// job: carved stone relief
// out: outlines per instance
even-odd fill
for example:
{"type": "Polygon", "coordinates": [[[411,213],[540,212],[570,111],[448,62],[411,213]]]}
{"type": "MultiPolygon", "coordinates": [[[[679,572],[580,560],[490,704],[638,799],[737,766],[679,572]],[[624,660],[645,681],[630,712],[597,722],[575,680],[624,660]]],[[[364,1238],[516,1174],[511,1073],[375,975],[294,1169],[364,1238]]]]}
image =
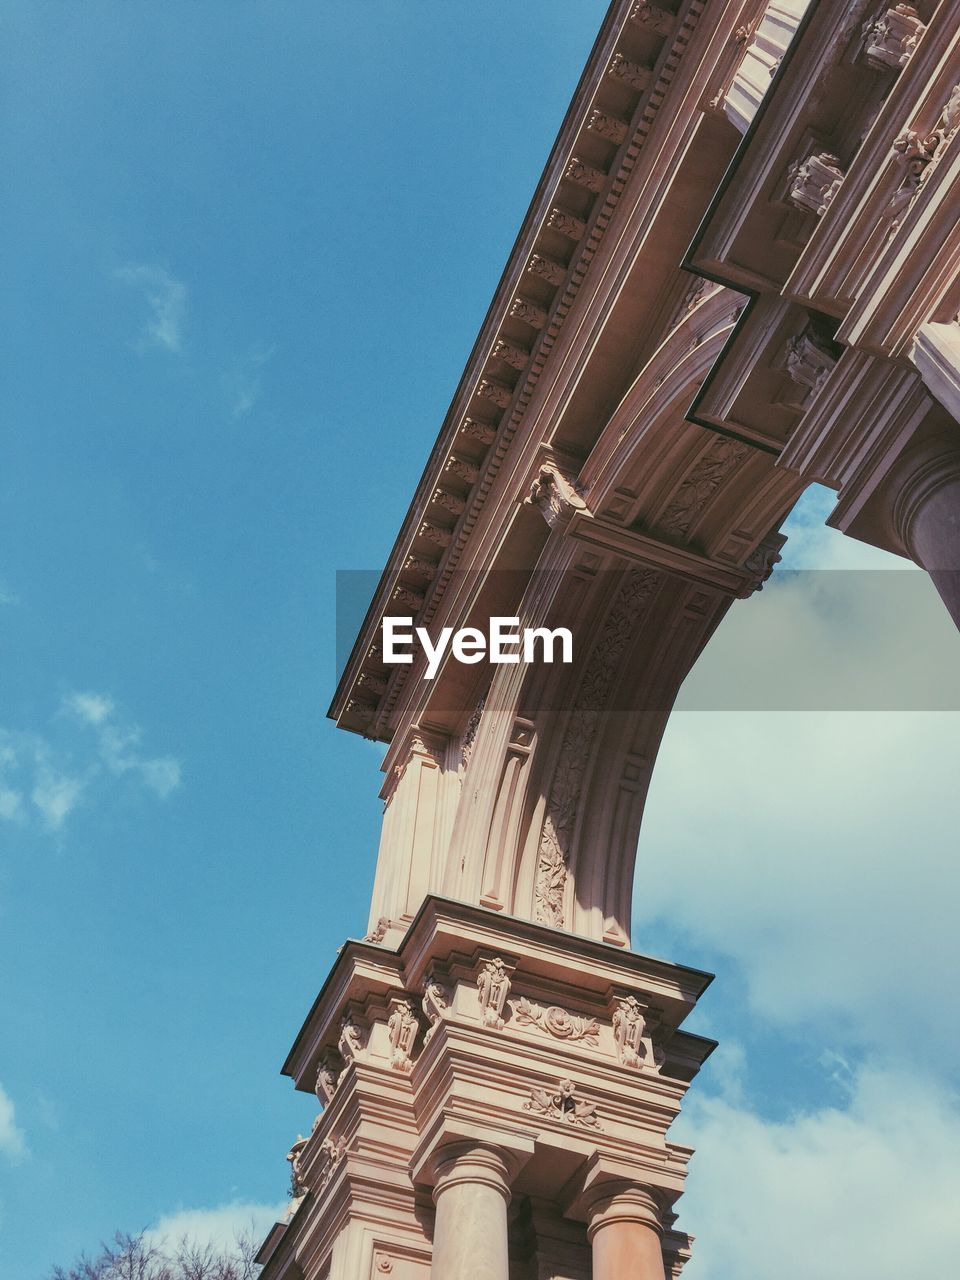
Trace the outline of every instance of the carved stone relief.
{"type": "Polygon", "coordinates": [[[664,531],[680,536],[686,535],[713,495],[748,453],[748,446],[740,442],[719,438],[698,461],[679,487],[665,511],[657,523],[664,531]]]}
{"type": "Polygon", "coordinates": [[[365,1052],[360,1030],[349,1014],[341,1019],[338,1048],[345,1064],[363,1059],[365,1052]]]}
{"type": "Polygon", "coordinates": [[[616,1048],[619,1062],[623,1065],[635,1068],[645,1068],[659,1072],[664,1060],[663,1051],[654,1048],[642,1007],[636,997],[631,995],[620,999],[614,1013],[612,1023],[616,1048]]]}
{"type": "Polygon", "coordinates": [[[580,799],[593,740],[623,653],[635,632],[638,615],[661,578],[654,570],[643,570],[631,574],[620,589],[589,660],[575,697],[551,784],[539,848],[535,885],[535,917],[538,922],[560,928],[564,925],[567,865],[580,799]]]}
{"type": "Polygon", "coordinates": [[[820,152],[807,156],[804,160],[795,162],[789,169],[787,197],[792,204],[819,217],[826,211],[839,189],[844,177],[838,157],[828,152],[820,152]]]}
{"type": "Polygon", "coordinates": [[[837,362],[837,355],[831,341],[819,332],[813,322],[808,322],[801,332],[791,337],[773,364],[774,368],[785,373],[800,393],[787,402],[803,410],[816,398],[837,362]]]}
{"type": "Polygon", "coordinates": [[[502,1029],[504,1025],[503,1011],[510,988],[510,980],[503,959],[498,957],[484,962],[477,979],[482,1021],[487,1026],[502,1029]]]}
{"type": "Polygon", "coordinates": [[[596,1104],[577,1096],[577,1087],[574,1082],[568,1079],[559,1080],[557,1091],[553,1093],[535,1087],[531,1090],[530,1097],[523,1105],[523,1109],[551,1119],[562,1121],[575,1126],[597,1129],[602,1129],[597,1112],[596,1104]]]}
{"type": "Polygon", "coordinates": [[[599,1043],[599,1026],[596,1019],[576,1016],[557,1006],[543,1007],[525,998],[510,1003],[514,1019],[518,1025],[533,1025],[558,1039],[574,1041],[581,1040],[595,1048],[599,1043]]]}
{"type": "Polygon", "coordinates": [[[575,512],[587,510],[587,505],[572,480],[553,463],[546,463],[540,467],[538,474],[532,483],[528,497],[524,499],[524,504],[536,507],[551,528],[567,523],[575,512]]]}
{"type": "Polygon", "coordinates": [[[324,1107],[328,1106],[335,1094],[345,1065],[340,1055],[329,1049],[324,1055],[317,1072],[315,1087],[315,1092],[318,1099],[324,1107]]]}
{"type": "Polygon", "coordinates": [[[889,69],[900,70],[910,58],[926,28],[916,9],[910,4],[898,4],[869,19],[863,26],[862,58],[869,65],[877,69],[889,69]]]}
{"type": "Polygon", "coordinates": [[[387,1021],[387,1026],[391,1051],[391,1066],[396,1070],[407,1074],[412,1068],[412,1051],[420,1025],[412,1004],[409,1000],[400,1000],[394,1006],[387,1021]]]}
{"type": "Polygon", "coordinates": [[[430,1025],[425,1033],[424,1042],[425,1046],[430,1041],[441,1022],[450,1016],[450,1009],[445,990],[436,978],[432,975],[425,980],[423,998],[421,1008],[430,1025]]]}

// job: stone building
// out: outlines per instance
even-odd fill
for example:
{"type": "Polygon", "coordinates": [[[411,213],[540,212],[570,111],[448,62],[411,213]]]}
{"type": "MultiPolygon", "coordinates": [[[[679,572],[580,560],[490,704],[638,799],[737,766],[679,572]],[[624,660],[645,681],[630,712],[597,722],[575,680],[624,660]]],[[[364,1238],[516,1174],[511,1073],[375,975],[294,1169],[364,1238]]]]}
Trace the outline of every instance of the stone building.
{"type": "Polygon", "coordinates": [[[321,1105],[312,1133],[293,1145],[291,1211],[263,1243],[264,1280],[588,1280],[675,1278],[691,1251],[676,1214],[690,1151],[670,1140],[669,1127],[713,1043],[682,1029],[711,975],[631,951],[630,908],[637,839],[651,770],[676,691],[729,607],[760,587],[780,557],[782,521],[811,482],[837,491],[831,525],[921,564],[960,624],[960,1],[804,0],[613,0],[331,706],[340,726],[386,743],[383,829],[367,938],[346,943],[290,1051],[283,1070],[321,1105]],[[402,666],[384,660],[382,619],[404,615],[433,632],[497,615],[577,634],[571,664],[444,663],[425,681],[422,655],[402,666]]]}

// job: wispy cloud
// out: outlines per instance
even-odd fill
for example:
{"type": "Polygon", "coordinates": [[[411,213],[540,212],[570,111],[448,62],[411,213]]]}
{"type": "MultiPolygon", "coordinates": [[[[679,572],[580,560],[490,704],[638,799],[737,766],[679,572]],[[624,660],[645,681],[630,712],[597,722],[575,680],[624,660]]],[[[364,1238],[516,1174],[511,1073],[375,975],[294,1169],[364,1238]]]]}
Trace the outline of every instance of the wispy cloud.
{"type": "Polygon", "coordinates": [[[64,698],[63,706],[96,732],[100,761],[109,772],[117,776],[130,773],[137,774],[148,788],[164,799],[181,783],[181,768],[179,761],[170,756],[148,757],[139,750],[143,732],[138,725],[123,721],[118,716],[113,700],[107,695],[87,691],[71,693],[64,698]]]}
{"type": "Polygon", "coordinates": [[[234,419],[238,419],[250,412],[260,398],[262,391],[262,383],[261,370],[272,358],[276,350],[276,346],[264,347],[257,344],[246,357],[240,360],[221,377],[221,385],[228,402],[231,415],[234,419]]]}
{"type": "Polygon", "coordinates": [[[160,347],[172,353],[179,353],[182,349],[187,297],[187,289],[185,284],[159,265],[130,263],[120,268],[114,273],[123,282],[140,289],[148,308],[148,316],[141,335],[144,342],[160,347]]]}
{"type": "Polygon", "coordinates": [[[7,1159],[15,1162],[20,1160],[26,1152],[26,1143],[25,1136],[21,1128],[16,1124],[15,1105],[1,1084],[0,1086],[0,1151],[7,1159]]]}
{"type": "Polygon", "coordinates": [[[23,824],[35,821],[49,832],[60,833],[71,815],[95,787],[109,778],[131,777],[162,800],[181,784],[181,763],[170,755],[149,755],[141,749],[143,733],[140,726],[125,718],[108,695],[88,691],[71,693],[64,697],[48,732],[0,729],[0,821],[23,824]]]}

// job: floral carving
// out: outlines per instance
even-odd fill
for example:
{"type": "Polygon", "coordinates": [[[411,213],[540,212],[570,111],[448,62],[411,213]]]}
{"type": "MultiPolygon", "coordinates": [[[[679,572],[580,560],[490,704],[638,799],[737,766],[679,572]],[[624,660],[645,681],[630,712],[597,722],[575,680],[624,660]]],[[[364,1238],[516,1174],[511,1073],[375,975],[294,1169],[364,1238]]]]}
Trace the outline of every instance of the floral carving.
{"type": "Polygon", "coordinates": [[[659,6],[641,1],[633,6],[630,15],[630,21],[644,29],[662,36],[668,35],[672,30],[675,20],[674,15],[659,6]]]}
{"type": "Polygon", "coordinates": [[[543,1007],[524,998],[511,1004],[514,1017],[518,1025],[534,1025],[556,1038],[574,1041],[581,1040],[594,1047],[599,1044],[599,1027],[596,1019],[576,1016],[557,1006],[543,1007]]]}
{"type": "Polygon", "coordinates": [[[466,502],[460,495],[452,493],[442,488],[437,488],[433,494],[431,500],[435,505],[441,507],[455,516],[461,515],[466,506],[466,502]]]}
{"type": "Polygon", "coordinates": [[[489,400],[502,409],[507,408],[511,402],[513,393],[509,387],[493,378],[485,377],[479,380],[477,387],[477,395],[489,400]]]}
{"type": "Polygon", "coordinates": [[[621,119],[599,110],[593,110],[588,124],[588,128],[610,142],[619,145],[625,140],[628,132],[628,124],[621,119]]]}
{"type": "Polygon", "coordinates": [[[816,397],[836,363],[838,350],[828,337],[819,332],[813,322],[808,322],[801,332],[791,337],[773,367],[784,372],[801,389],[797,407],[803,409],[816,397]]]}
{"type": "Polygon", "coordinates": [[[586,231],[586,224],[580,219],[562,209],[554,207],[550,212],[547,218],[547,225],[573,240],[580,240],[586,231]]]}
{"type": "Polygon", "coordinates": [[[566,178],[596,194],[600,193],[604,188],[607,178],[607,174],[577,157],[572,157],[568,164],[565,173],[566,178]]]}
{"type": "Polygon", "coordinates": [[[344,1067],[343,1059],[332,1050],[328,1050],[322,1060],[318,1069],[315,1085],[315,1094],[325,1108],[331,1102],[336,1092],[344,1067]]]}
{"type": "Polygon", "coordinates": [[[493,355],[517,370],[523,370],[529,359],[529,351],[505,339],[497,339],[493,349],[493,355]]]}
{"type": "Polygon", "coordinates": [[[551,1094],[547,1090],[536,1088],[531,1089],[529,1100],[523,1104],[525,1110],[553,1119],[562,1121],[575,1126],[600,1129],[601,1125],[597,1112],[596,1104],[577,1096],[577,1086],[569,1078],[559,1081],[557,1092],[551,1094]]]}
{"type": "Polygon", "coordinates": [[[462,434],[470,439],[474,439],[485,445],[491,444],[495,438],[497,433],[496,427],[468,416],[464,418],[460,429],[462,434]]]}
{"type": "Polygon", "coordinates": [[[658,523],[664,531],[680,536],[686,535],[712,496],[747,454],[748,446],[742,443],[721,438],[712,445],[701,457],[679,487],[658,523]]]}
{"type": "Polygon", "coordinates": [[[559,928],[563,927],[565,916],[565,895],[569,856],[579,804],[593,741],[624,651],[635,631],[638,615],[660,579],[654,570],[643,570],[630,574],[619,591],[594,649],[590,656],[567,723],[550,789],[546,813],[540,841],[535,886],[535,913],[537,921],[559,928]]]}
{"type": "Polygon", "coordinates": [[[477,979],[482,1021],[484,1025],[501,1029],[504,1025],[503,1010],[510,988],[510,980],[503,960],[498,957],[484,962],[477,979]]]}
{"type": "Polygon", "coordinates": [[[531,256],[527,266],[527,271],[539,276],[555,286],[561,284],[566,274],[566,268],[559,262],[542,254],[536,253],[531,256]]]}
{"type": "Polygon", "coordinates": [[[626,58],[619,51],[613,55],[607,71],[611,76],[624,82],[637,91],[643,91],[649,83],[652,75],[651,69],[626,58]]]}
{"type": "Polygon", "coordinates": [[[936,126],[928,133],[907,129],[894,141],[893,149],[902,172],[900,182],[890,201],[890,210],[902,216],[929,178],[933,169],[960,126],[960,83],[953,88],[939,115],[936,126]]]}
{"type": "Polygon", "coordinates": [[[516,297],[511,305],[509,313],[514,318],[519,319],[533,328],[538,330],[544,328],[547,322],[547,313],[542,308],[522,297],[516,297]]]}

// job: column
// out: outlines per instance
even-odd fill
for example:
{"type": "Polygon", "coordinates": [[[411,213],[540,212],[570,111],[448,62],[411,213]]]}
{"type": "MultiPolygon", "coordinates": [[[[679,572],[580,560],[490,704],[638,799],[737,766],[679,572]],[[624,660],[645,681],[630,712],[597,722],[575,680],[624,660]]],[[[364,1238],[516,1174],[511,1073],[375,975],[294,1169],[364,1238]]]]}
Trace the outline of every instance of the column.
{"type": "Polygon", "coordinates": [[[895,468],[893,478],[896,494],[893,509],[893,519],[897,532],[912,558],[928,572],[956,625],[960,628],[960,450],[955,437],[938,436],[913,449],[895,468]]]}
{"type": "Polygon", "coordinates": [[[656,1201],[644,1188],[626,1183],[604,1185],[590,1207],[588,1221],[588,1237],[592,1245],[593,1280],[665,1280],[661,1243],[662,1226],[656,1201]]]}
{"type": "Polygon", "coordinates": [[[508,1280],[508,1249],[507,1210],[511,1198],[507,1158],[497,1148],[464,1141],[442,1148],[436,1158],[437,1180],[433,1193],[436,1210],[431,1280],[508,1280]]]}

